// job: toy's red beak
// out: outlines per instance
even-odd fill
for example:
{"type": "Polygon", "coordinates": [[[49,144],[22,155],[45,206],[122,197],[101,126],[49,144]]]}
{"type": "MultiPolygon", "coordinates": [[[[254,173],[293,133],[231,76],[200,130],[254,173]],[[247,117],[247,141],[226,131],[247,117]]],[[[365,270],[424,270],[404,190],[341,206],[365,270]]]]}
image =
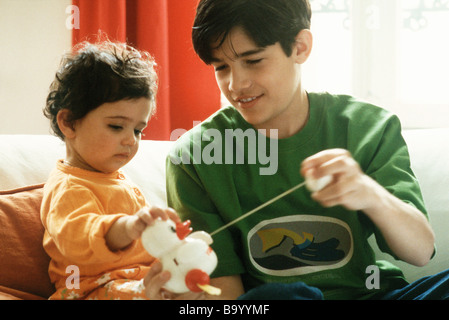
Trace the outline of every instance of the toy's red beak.
{"type": "Polygon", "coordinates": [[[184,221],[186,222],[178,223],[176,225],[176,233],[179,239],[182,240],[189,235],[192,230],[192,228],[190,228],[191,221],[189,220],[184,221]]]}

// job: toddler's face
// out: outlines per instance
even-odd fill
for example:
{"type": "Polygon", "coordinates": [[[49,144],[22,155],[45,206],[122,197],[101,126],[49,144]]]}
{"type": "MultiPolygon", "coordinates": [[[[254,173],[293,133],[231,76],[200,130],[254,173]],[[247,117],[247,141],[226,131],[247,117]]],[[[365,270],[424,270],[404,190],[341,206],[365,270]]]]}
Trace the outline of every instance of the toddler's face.
{"type": "Polygon", "coordinates": [[[67,160],[71,165],[88,170],[108,173],[113,172],[119,169],[129,162],[136,155],[141,137],[141,133],[146,126],[150,115],[150,100],[143,98],[129,100],[122,100],[111,103],[105,103],[87,114],[84,118],[76,121],[74,125],[74,137],[66,142],[70,144],[67,160]]]}

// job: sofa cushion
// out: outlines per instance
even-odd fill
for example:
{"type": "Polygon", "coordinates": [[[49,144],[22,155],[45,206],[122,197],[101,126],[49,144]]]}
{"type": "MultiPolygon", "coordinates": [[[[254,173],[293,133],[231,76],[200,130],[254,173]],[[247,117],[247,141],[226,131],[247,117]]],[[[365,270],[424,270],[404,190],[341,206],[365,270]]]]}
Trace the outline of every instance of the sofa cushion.
{"type": "Polygon", "coordinates": [[[24,292],[24,298],[31,296],[29,294],[45,298],[49,296],[54,292],[54,288],[50,281],[48,274],[49,257],[45,252],[42,246],[42,242],[44,230],[40,218],[40,205],[42,200],[43,184],[40,184],[7,191],[0,191],[0,247],[1,257],[8,257],[0,259],[0,286],[12,289],[15,292],[24,292]]]}
{"type": "Polygon", "coordinates": [[[64,158],[65,152],[65,145],[59,138],[49,135],[1,135],[0,144],[0,190],[5,190],[43,183],[47,180],[49,174],[56,165],[57,160],[64,158]]]}

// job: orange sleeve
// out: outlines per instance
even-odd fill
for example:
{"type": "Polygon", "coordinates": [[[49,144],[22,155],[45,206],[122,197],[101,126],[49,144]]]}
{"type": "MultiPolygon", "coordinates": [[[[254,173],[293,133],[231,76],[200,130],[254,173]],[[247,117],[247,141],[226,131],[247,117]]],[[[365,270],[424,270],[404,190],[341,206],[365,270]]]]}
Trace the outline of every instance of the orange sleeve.
{"type": "Polygon", "coordinates": [[[107,214],[99,201],[92,191],[82,187],[74,186],[59,193],[51,200],[49,209],[47,214],[43,219],[44,226],[60,254],[69,260],[78,262],[76,264],[89,264],[113,262],[121,258],[120,252],[114,252],[110,251],[104,238],[106,233],[115,221],[126,214],[107,214]]]}

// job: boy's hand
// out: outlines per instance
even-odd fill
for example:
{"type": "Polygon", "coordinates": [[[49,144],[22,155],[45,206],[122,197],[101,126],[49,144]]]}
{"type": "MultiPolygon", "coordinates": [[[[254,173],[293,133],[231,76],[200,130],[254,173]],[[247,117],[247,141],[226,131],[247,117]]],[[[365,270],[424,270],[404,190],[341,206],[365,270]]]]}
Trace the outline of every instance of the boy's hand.
{"type": "Polygon", "coordinates": [[[301,166],[300,172],[304,176],[309,175],[314,178],[317,179],[327,175],[332,176],[333,180],[323,189],[312,194],[312,198],[325,207],[329,207],[341,205],[350,210],[366,210],[375,205],[371,197],[373,190],[382,187],[369,177],[363,173],[359,165],[347,150],[341,149],[330,149],[318,153],[304,160],[301,166]]]}
{"type": "Polygon", "coordinates": [[[181,294],[176,294],[163,289],[163,285],[170,279],[170,271],[162,271],[163,267],[160,261],[156,261],[151,267],[150,271],[147,274],[144,279],[145,292],[148,299],[153,300],[201,300],[205,299],[205,294],[202,292],[197,293],[193,292],[188,292],[181,294]]]}
{"type": "Polygon", "coordinates": [[[176,213],[173,209],[169,208],[164,209],[156,207],[150,207],[152,208],[145,207],[138,211],[135,215],[128,217],[125,226],[125,230],[130,239],[134,240],[140,237],[147,226],[152,225],[159,217],[163,220],[171,219],[176,223],[180,222],[180,218],[178,217],[176,213]]]}
{"type": "Polygon", "coordinates": [[[312,194],[313,199],[326,207],[341,205],[350,210],[362,210],[380,230],[390,249],[402,260],[417,266],[423,266],[427,264],[434,251],[434,235],[431,227],[424,214],[415,207],[394,196],[377,182],[362,172],[360,167],[348,151],[340,149],[332,149],[323,151],[304,160],[301,167],[301,172],[304,176],[308,174],[317,179],[323,176],[332,175],[333,181],[324,188],[312,194]]]}

